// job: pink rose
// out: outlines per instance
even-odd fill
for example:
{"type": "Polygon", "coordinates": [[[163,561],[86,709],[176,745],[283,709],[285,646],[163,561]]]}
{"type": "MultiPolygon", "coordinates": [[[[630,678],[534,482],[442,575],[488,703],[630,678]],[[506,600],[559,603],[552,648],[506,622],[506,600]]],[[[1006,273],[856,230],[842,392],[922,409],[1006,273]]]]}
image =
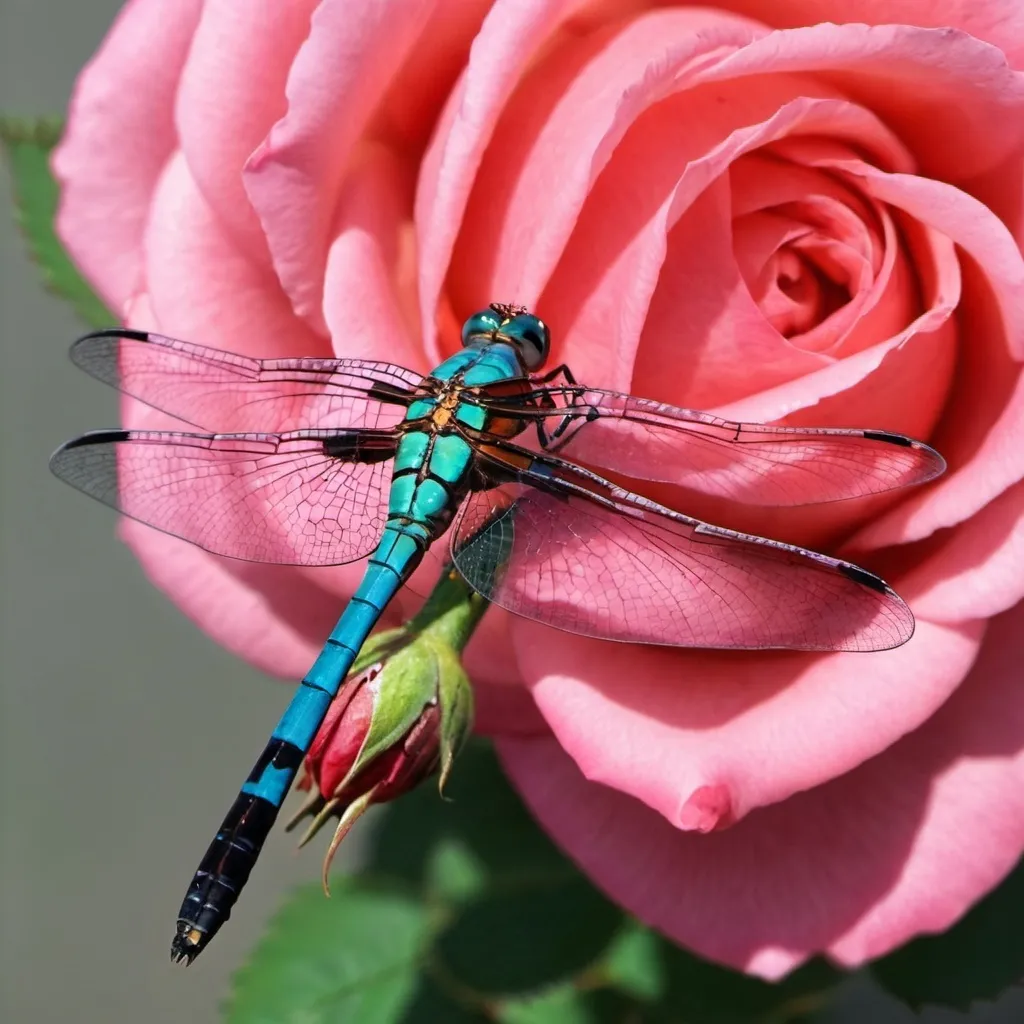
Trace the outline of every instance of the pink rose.
{"type": "MultiPolygon", "coordinates": [[[[606,892],[671,937],[718,961],[775,978],[817,951],[854,966],[924,932],[945,929],[1007,873],[1024,850],[1024,699],[1019,669],[1024,627],[1024,261],[1024,7],[1017,1],[731,0],[726,6],[641,8],[636,2],[304,0],[252,7],[237,0],[133,0],[81,77],[54,167],[63,185],[59,232],[99,292],[134,325],[256,356],[333,354],[385,359],[424,371],[456,347],[460,319],[493,299],[528,303],[552,325],[556,351],[583,381],[744,419],[893,428],[931,441],[950,462],[945,478],[906,494],[795,511],[745,513],[707,503],[696,513],[852,556],[893,583],[917,614],[917,633],[905,647],[879,654],[726,653],[643,648],[592,642],[491,611],[472,650],[483,728],[495,734],[505,767],[540,821],[606,892]]],[[[122,532],[155,583],[219,641],[262,668],[297,679],[317,653],[361,567],[306,571],[231,563],[128,522],[122,532]]],[[[159,423],[158,415],[126,407],[133,423],[159,423]]]]}

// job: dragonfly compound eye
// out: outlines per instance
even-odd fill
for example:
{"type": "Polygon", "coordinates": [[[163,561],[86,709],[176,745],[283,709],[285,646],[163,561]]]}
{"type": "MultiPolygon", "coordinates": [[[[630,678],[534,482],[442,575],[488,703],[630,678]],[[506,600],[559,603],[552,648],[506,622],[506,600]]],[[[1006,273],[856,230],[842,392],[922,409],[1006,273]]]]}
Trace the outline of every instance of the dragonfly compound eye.
{"type": "Polygon", "coordinates": [[[465,347],[482,337],[490,339],[501,326],[502,318],[495,310],[489,308],[474,314],[467,319],[462,329],[462,342],[465,347]]]}
{"type": "Polygon", "coordinates": [[[550,343],[550,333],[546,324],[536,316],[526,313],[521,313],[504,324],[501,328],[501,335],[517,346],[521,354],[523,362],[528,370],[536,370],[547,360],[550,343]]]}

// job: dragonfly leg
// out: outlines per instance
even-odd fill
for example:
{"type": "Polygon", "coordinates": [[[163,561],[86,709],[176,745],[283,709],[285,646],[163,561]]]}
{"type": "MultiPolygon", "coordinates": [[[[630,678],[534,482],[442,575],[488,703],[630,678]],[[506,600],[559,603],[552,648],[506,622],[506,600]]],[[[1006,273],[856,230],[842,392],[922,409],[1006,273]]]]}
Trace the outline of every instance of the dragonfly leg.
{"type": "MultiPolygon", "coordinates": [[[[566,364],[562,364],[536,380],[538,384],[547,385],[536,392],[536,400],[541,407],[556,410],[560,408],[575,409],[585,393],[585,388],[579,386],[575,377],[566,364]],[[565,406],[559,406],[555,401],[553,395],[555,389],[550,386],[557,381],[557,393],[565,398],[565,406]]],[[[553,429],[548,429],[543,418],[537,421],[536,427],[540,444],[546,450],[557,450],[558,446],[557,442],[577,417],[567,413],[557,423],[553,429]]]]}
{"type": "Polygon", "coordinates": [[[534,379],[535,384],[549,385],[556,381],[560,376],[566,384],[576,386],[578,382],[572,372],[568,365],[563,363],[548,372],[542,376],[534,379]]]}

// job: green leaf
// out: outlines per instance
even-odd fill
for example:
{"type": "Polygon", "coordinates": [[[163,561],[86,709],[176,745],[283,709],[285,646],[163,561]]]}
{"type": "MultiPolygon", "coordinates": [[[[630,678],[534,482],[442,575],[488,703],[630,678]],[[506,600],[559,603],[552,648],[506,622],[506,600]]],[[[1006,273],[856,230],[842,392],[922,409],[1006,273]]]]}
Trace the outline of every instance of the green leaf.
{"type": "Polygon", "coordinates": [[[527,874],[501,879],[489,894],[464,906],[436,941],[436,956],[462,984],[489,997],[536,991],[583,971],[600,957],[621,924],[622,912],[602,897],[584,878],[564,872],[556,876],[527,874]]]}
{"type": "Polygon", "coordinates": [[[657,1001],[664,996],[668,984],[659,948],[664,940],[651,930],[631,921],[619,934],[607,952],[603,964],[606,980],[619,989],[645,1001],[657,1001]]]}
{"type": "Polygon", "coordinates": [[[432,848],[425,875],[427,891],[432,892],[435,898],[446,904],[462,903],[485,894],[489,883],[485,867],[476,854],[456,837],[450,837],[444,842],[438,843],[432,848]]]}
{"type": "Polygon", "coordinates": [[[531,999],[507,1003],[501,1007],[498,1017],[501,1024],[640,1024],[652,1018],[643,1015],[640,1009],[620,994],[608,990],[586,991],[571,985],[565,985],[531,999]]]}
{"type": "MultiPolygon", "coordinates": [[[[489,1007],[482,1007],[471,997],[460,1000],[458,993],[444,988],[426,969],[419,977],[416,988],[410,1000],[394,1020],[400,1024],[493,1024],[494,1017],[489,1007]]],[[[352,1024],[360,1024],[357,1018],[351,1018],[352,1024]]]]}
{"type": "Polygon", "coordinates": [[[320,886],[304,887],[280,911],[248,961],[236,974],[224,1018],[232,1024],[280,1024],[286,1022],[313,1024],[349,1020],[367,1024],[384,1024],[401,1020],[402,1010],[417,997],[420,959],[429,936],[429,915],[421,900],[395,886],[370,886],[351,880],[336,887],[335,897],[326,899],[320,886]]]}
{"type": "Polygon", "coordinates": [[[25,239],[31,257],[41,270],[44,287],[70,302],[76,313],[90,326],[109,326],[119,320],[105,306],[75,268],[55,232],[53,223],[59,196],[58,185],[50,173],[49,156],[62,132],[63,122],[57,118],[43,118],[31,120],[0,118],[0,136],[12,174],[17,221],[25,239]]]}
{"type": "Polygon", "coordinates": [[[1000,886],[972,908],[960,921],[944,934],[919,938],[871,965],[872,972],[882,986],[915,1010],[930,1004],[966,1010],[976,1001],[994,999],[1012,985],[1020,984],[1024,976],[1024,864],[1023,859],[1000,886]]]}
{"type": "Polygon", "coordinates": [[[580,1003],[578,990],[573,986],[567,985],[533,998],[506,1004],[500,1012],[499,1019],[503,1024],[590,1024],[585,1009],[580,1003]]]}

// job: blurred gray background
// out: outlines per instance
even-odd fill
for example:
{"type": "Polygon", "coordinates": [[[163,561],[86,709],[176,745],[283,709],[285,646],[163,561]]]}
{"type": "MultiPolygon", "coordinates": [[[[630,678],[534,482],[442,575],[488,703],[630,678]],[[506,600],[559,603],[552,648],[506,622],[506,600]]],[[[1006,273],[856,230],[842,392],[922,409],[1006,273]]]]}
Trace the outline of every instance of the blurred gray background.
{"type": "MultiPolygon", "coordinates": [[[[0,473],[0,532],[2,609],[0,723],[2,799],[0,1017],[4,1022],[80,1022],[90,1024],[179,1021],[212,1024],[232,973],[289,886],[319,876],[319,850],[296,856],[292,839],[276,831],[230,923],[212,948],[188,970],[171,967],[168,951],[177,907],[198,858],[288,697],[285,689],[219,649],[150,586],[128,552],[114,537],[114,514],[51,479],[46,459],[59,442],[83,430],[116,424],[115,396],[74,369],[66,357],[67,345],[83,329],[65,307],[42,291],[10,216],[7,167],[0,172],[0,473]],[[180,757],[177,731],[187,721],[191,756],[180,757]]],[[[0,0],[0,112],[27,115],[63,112],[77,70],[92,55],[120,4],[113,0],[0,0]]],[[[861,979],[854,979],[837,1005],[816,1018],[816,1024],[905,1024],[918,1019],[861,979]]],[[[1017,993],[968,1017],[940,1010],[924,1014],[927,1023],[1024,1021],[1024,994],[1017,993]]]]}

